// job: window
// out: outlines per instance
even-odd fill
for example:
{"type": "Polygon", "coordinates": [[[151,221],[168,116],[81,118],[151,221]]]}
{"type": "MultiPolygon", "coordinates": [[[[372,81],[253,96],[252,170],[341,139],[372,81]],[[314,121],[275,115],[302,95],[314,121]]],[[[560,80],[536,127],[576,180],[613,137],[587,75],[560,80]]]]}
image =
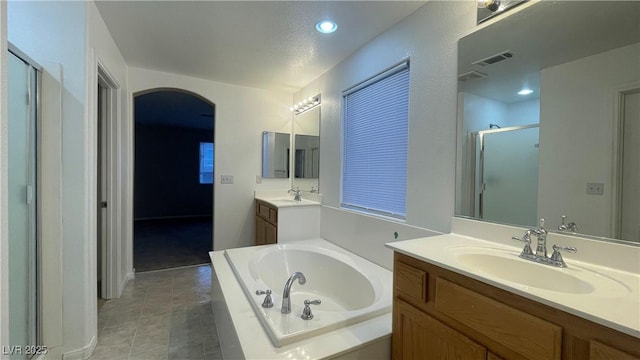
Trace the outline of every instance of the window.
{"type": "Polygon", "coordinates": [[[200,142],[199,172],[199,180],[200,184],[213,184],[214,155],[213,143],[204,142],[200,142]]]}
{"type": "Polygon", "coordinates": [[[405,219],[407,167],[409,82],[409,63],[405,62],[386,71],[344,92],[343,139],[342,207],[403,219],[405,219]]]}

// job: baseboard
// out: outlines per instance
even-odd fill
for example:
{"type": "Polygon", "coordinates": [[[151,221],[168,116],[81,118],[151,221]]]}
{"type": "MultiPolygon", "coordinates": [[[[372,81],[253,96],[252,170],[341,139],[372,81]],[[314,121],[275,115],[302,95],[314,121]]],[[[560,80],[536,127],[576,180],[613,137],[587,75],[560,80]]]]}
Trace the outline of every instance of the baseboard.
{"type": "Polygon", "coordinates": [[[195,218],[200,218],[213,217],[213,215],[211,214],[199,214],[201,215],[195,214],[197,215],[186,215],[172,216],[154,217],[150,217],[134,218],[134,221],[159,220],[182,219],[195,218]]]}
{"type": "Polygon", "coordinates": [[[135,269],[133,269],[127,273],[120,285],[119,288],[118,294],[122,294],[122,293],[128,282],[129,281],[135,279],[135,269]]]}
{"type": "Polygon", "coordinates": [[[97,344],[97,340],[96,336],[93,336],[89,344],[82,348],[63,353],[62,360],[81,360],[88,359],[93,353],[97,344]]]}

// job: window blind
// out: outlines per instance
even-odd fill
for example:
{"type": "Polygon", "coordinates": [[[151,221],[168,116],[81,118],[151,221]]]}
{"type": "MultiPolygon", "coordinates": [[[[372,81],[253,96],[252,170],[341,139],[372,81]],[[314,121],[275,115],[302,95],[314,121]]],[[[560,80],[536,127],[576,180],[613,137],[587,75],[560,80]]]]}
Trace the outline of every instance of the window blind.
{"type": "Polygon", "coordinates": [[[213,184],[213,165],[214,156],[213,143],[204,142],[200,142],[200,148],[199,169],[200,173],[199,180],[201,184],[213,184]]]}
{"type": "Polygon", "coordinates": [[[344,92],[343,143],[342,206],[372,213],[405,219],[406,199],[409,90],[409,66],[407,61],[344,92]]]}

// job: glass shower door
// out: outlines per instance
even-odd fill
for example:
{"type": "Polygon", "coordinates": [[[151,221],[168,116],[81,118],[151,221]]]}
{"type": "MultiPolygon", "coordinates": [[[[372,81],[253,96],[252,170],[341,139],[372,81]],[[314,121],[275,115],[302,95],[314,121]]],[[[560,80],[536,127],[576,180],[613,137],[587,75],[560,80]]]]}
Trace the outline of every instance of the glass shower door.
{"type": "Polygon", "coordinates": [[[37,290],[36,185],[36,108],[35,104],[36,70],[10,52],[7,60],[8,66],[8,184],[9,218],[8,226],[9,240],[9,335],[11,359],[30,359],[30,355],[26,354],[28,347],[37,345],[37,290]]]}
{"type": "Polygon", "coordinates": [[[487,220],[511,224],[527,224],[533,226],[537,224],[537,211],[539,143],[539,128],[535,127],[488,131],[483,134],[481,162],[482,169],[481,202],[481,217],[487,220]]]}

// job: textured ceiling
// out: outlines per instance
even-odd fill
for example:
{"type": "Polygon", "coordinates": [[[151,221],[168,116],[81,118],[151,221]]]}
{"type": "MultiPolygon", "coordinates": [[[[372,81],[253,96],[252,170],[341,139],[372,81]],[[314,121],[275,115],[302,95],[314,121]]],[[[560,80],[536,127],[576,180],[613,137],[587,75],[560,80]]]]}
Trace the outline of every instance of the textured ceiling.
{"type": "Polygon", "coordinates": [[[423,1],[97,1],[97,6],[126,62],[132,66],[247,86],[293,92],[297,91],[347,57],[356,50],[423,5],[423,1]],[[320,34],[315,29],[315,22],[329,17],[338,23],[338,30],[332,34],[320,34]]]}

